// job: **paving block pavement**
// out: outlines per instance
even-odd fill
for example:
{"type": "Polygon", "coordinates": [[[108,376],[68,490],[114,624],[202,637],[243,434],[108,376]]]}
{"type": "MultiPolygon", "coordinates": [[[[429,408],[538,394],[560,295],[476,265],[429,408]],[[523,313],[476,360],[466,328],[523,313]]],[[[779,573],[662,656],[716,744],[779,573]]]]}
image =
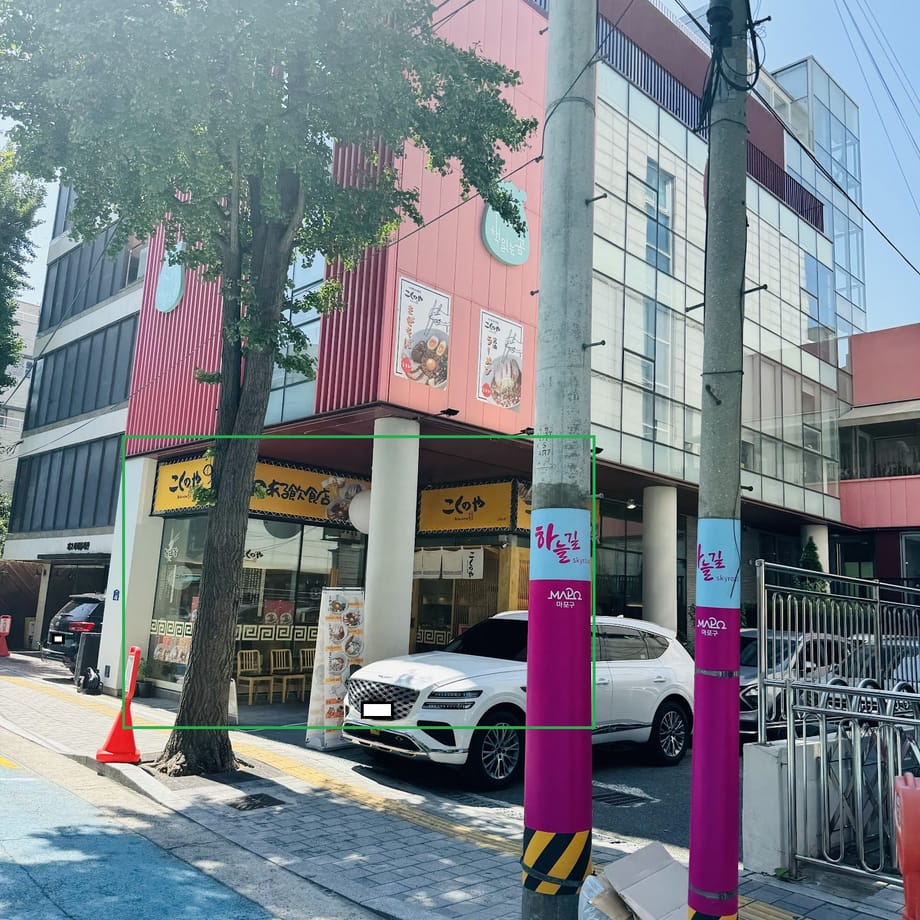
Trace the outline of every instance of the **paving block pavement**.
{"type": "MultiPolygon", "coordinates": [[[[234,733],[234,750],[247,766],[241,773],[226,777],[162,777],[149,767],[165,743],[168,730],[146,727],[169,725],[174,717],[164,701],[134,701],[135,737],[144,759],[140,766],[95,763],[95,754],[121,710],[118,699],[79,695],[58,667],[45,664],[29,655],[0,659],[0,726],[92,768],[252,855],[377,914],[401,920],[444,920],[471,917],[501,920],[519,914],[522,809],[469,793],[443,794],[397,782],[379,783],[352,760],[271,740],[253,732],[234,733]]],[[[740,887],[742,920],[900,920],[904,894],[892,885],[860,886],[836,876],[822,885],[819,877],[793,883],[742,871],[740,887]]],[[[593,862],[600,867],[644,845],[648,841],[595,832],[593,862]]],[[[686,851],[669,847],[675,858],[686,861],[686,851]]]]}

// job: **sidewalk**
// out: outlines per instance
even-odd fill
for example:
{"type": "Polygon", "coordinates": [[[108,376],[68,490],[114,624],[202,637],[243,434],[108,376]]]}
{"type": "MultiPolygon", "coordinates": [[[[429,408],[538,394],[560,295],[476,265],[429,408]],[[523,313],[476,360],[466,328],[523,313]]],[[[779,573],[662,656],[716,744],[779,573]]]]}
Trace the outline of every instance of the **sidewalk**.
{"type": "MultiPolygon", "coordinates": [[[[522,809],[469,793],[443,794],[411,786],[345,758],[295,747],[247,731],[233,734],[234,751],[249,766],[232,777],[164,778],[144,766],[107,765],[104,773],[155,802],[284,870],[386,917],[411,920],[470,917],[503,920],[519,912],[522,809]]],[[[26,655],[14,655],[0,661],[0,726],[101,771],[94,758],[121,706],[115,698],[79,695],[62,670],[26,655]]],[[[740,917],[750,920],[871,920],[900,920],[904,897],[895,886],[873,885],[840,876],[787,884],[765,875],[742,873],[740,917]]],[[[143,725],[169,725],[173,716],[160,700],[133,703],[136,742],[148,764],[166,743],[166,730],[144,730],[143,725]]],[[[594,863],[603,866],[648,842],[597,832],[594,839],[594,863]]],[[[671,850],[677,859],[686,859],[686,851],[671,850]]],[[[305,906],[304,917],[316,916],[305,906]]]]}

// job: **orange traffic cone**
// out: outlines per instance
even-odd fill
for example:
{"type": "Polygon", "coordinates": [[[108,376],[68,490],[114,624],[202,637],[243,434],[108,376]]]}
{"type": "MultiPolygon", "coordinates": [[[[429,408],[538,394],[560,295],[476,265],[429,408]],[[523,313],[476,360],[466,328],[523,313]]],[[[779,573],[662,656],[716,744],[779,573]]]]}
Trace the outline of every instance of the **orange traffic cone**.
{"type": "Polygon", "coordinates": [[[96,760],[100,762],[108,762],[138,764],[141,759],[141,754],[135,743],[131,713],[131,703],[136,685],[137,675],[141,654],[140,648],[132,646],[129,652],[125,675],[124,726],[122,724],[122,712],[117,715],[104,746],[97,751],[96,760]]]}
{"type": "Polygon", "coordinates": [[[104,746],[97,751],[96,760],[100,762],[108,762],[138,764],[142,758],[135,742],[130,707],[130,700],[126,700],[124,716],[124,728],[122,724],[121,712],[117,716],[104,746]]]}

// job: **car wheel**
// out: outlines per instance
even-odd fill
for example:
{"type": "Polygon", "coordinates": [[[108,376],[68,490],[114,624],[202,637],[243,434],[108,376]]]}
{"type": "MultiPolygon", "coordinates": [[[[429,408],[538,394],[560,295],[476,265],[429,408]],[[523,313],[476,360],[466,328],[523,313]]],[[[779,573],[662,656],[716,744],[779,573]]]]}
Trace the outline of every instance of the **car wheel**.
{"type": "Polygon", "coordinates": [[[474,731],[465,768],[466,775],[472,784],[480,788],[497,789],[513,784],[522,774],[524,759],[524,731],[509,727],[522,724],[523,718],[512,709],[500,708],[486,715],[480,727],[474,731]]]}
{"type": "Polygon", "coordinates": [[[671,766],[678,764],[685,755],[690,743],[690,721],[686,708],[677,701],[669,700],[660,706],[653,721],[648,748],[655,762],[662,765],[671,766]]]}

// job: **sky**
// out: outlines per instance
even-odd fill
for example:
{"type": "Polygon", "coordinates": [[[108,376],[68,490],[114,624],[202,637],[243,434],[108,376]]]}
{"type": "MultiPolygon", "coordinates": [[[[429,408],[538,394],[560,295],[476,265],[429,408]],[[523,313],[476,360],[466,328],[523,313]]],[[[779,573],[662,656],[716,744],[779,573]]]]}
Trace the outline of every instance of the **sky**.
{"type": "MultiPolygon", "coordinates": [[[[902,168],[920,202],[920,97],[903,89],[872,32],[864,12],[868,4],[911,84],[920,87],[920,57],[911,23],[915,11],[910,0],[753,0],[755,18],[772,17],[763,27],[766,69],[776,69],[812,54],[859,105],[864,210],[920,271],[920,215],[901,172],[902,168]],[[897,105],[917,140],[907,134],[847,13],[851,9],[885,78],[897,105]],[[842,24],[842,12],[869,83],[864,80],[842,24]],[[886,127],[902,164],[900,168],[885,133],[886,127]]],[[[865,233],[866,285],[869,329],[875,329],[920,322],[920,277],[867,223],[865,233]]],[[[38,254],[30,278],[33,290],[24,292],[21,298],[39,303],[56,191],[50,191],[41,218],[44,222],[34,235],[38,254]]],[[[703,0],[683,0],[692,11],[704,5],[703,0]]],[[[675,0],[660,0],[680,14],[675,0]]]]}

